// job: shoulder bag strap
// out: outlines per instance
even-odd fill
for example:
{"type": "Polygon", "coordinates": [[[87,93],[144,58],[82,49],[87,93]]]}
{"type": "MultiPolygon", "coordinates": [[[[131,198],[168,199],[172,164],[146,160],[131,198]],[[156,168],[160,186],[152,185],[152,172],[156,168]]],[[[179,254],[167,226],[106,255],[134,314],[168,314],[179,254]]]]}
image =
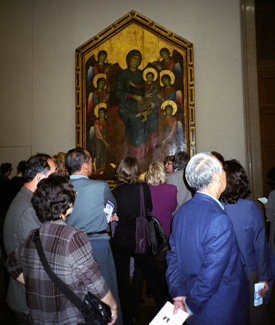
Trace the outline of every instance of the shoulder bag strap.
{"type": "Polygon", "coordinates": [[[141,217],[145,217],[145,210],[144,195],[143,185],[142,183],[138,184],[140,185],[140,215],[141,217]]]}
{"type": "Polygon", "coordinates": [[[53,271],[48,263],[47,259],[46,259],[39,235],[39,231],[38,229],[35,233],[33,240],[37,251],[43,266],[46,272],[50,278],[53,282],[59,289],[77,308],[81,310],[81,304],[82,302],[80,298],[70,289],[69,288],[53,271]]]}

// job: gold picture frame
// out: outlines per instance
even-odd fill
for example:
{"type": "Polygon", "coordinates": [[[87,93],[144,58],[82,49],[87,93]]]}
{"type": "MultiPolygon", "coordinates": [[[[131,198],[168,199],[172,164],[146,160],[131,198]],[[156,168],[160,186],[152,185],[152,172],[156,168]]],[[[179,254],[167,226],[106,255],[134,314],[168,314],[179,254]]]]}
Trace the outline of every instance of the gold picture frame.
{"type": "Polygon", "coordinates": [[[195,118],[193,44],[137,12],[132,10],[76,49],[76,145],[86,149],[92,154],[94,163],[94,175],[106,179],[112,179],[115,168],[122,159],[127,156],[137,157],[142,172],[147,168],[150,162],[162,159],[179,151],[185,151],[192,156],[195,152],[195,118]]]}

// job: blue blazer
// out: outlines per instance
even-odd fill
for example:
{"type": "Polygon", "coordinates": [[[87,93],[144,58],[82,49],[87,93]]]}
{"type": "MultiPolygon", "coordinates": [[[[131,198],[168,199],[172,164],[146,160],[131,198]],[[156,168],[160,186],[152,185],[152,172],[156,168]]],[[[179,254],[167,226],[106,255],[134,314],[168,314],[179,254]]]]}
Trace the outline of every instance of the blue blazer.
{"type": "Polygon", "coordinates": [[[268,251],[265,228],[263,216],[259,207],[253,201],[245,199],[240,199],[234,204],[225,204],[225,211],[231,220],[233,225],[233,226],[240,250],[244,259],[245,269],[246,273],[254,272],[258,272],[258,281],[269,281],[271,277],[268,258],[268,251]]]}
{"type": "Polygon", "coordinates": [[[188,201],[179,209],[174,218],[170,243],[171,249],[167,255],[168,266],[166,276],[171,297],[186,296],[186,304],[194,314],[186,324],[209,325],[242,325],[247,323],[249,287],[241,262],[239,250],[231,221],[216,201],[208,195],[201,193],[196,193],[194,197],[188,201]]]}

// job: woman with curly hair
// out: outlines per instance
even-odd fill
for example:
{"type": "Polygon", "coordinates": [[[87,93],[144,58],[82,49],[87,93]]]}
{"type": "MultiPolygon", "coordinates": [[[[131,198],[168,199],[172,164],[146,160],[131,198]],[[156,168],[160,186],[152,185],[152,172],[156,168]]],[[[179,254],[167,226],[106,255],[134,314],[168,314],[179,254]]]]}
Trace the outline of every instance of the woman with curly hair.
{"type": "MultiPolygon", "coordinates": [[[[82,301],[88,290],[111,307],[112,319],[110,324],[114,324],[117,317],[117,304],[110,291],[93,256],[89,239],[86,234],[67,225],[64,220],[72,211],[76,195],[72,185],[65,176],[53,175],[48,178],[41,180],[32,198],[32,203],[38,217],[42,224],[39,229],[39,235],[46,258],[54,273],[69,286],[82,301]]],[[[61,292],[56,287],[45,271],[41,262],[33,241],[37,229],[30,232],[23,245],[9,255],[7,263],[8,270],[13,277],[26,286],[26,296],[32,319],[32,324],[84,324],[84,318],[76,306],[61,292]]]]}
{"type": "Polygon", "coordinates": [[[267,246],[265,228],[262,214],[258,206],[252,201],[248,199],[250,192],[248,179],[244,169],[238,161],[234,159],[225,162],[224,167],[227,179],[227,186],[220,198],[224,204],[226,213],[232,221],[238,244],[244,260],[245,269],[250,285],[249,323],[250,324],[267,324],[265,305],[255,307],[253,302],[254,300],[254,284],[260,282],[264,282],[264,288],[259,293],[263,298],[269,289],[268,282],[270,279],[270,273],[267,252],[267,246]]]}

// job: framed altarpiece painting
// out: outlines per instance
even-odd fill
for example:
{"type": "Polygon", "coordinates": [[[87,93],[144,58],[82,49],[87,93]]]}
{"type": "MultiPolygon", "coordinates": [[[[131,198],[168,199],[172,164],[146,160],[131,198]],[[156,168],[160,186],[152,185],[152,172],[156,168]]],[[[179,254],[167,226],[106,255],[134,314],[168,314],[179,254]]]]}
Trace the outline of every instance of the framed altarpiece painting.
{"type": "Polygon", "coordinates": [[[152,161],[163,160],[165,156],[172,155],[179,151],[185,151],[192,156],[195,151],[194,79],[193,56],[193,44],[162,26],[133,10],[76,49],[76,145],[86,149],[90,152],[93,158],[93,176],[111,181],[114,175],[115,168],[124,157],[129,156],[137,158],[142,173],[152,161]]]}

